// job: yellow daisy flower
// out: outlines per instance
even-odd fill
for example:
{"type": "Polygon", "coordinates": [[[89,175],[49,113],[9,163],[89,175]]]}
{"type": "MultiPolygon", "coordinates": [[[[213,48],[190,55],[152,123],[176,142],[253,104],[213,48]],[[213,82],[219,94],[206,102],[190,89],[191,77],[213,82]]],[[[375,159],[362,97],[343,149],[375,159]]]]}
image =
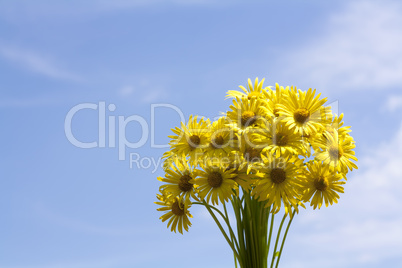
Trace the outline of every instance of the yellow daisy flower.
{"type": "Polygon", "coordinates": [[[276,82],[275,89],[275,90],[270,89],[264,92],[265,98],[268,100],[267,105],[268,110],[276,117],[280,117],[279,110],[280,112],[279,106],[283,104],[284,104],[285,99],[288,95],[289,89],[289,87],[284,88],[277,83],[276,82]]]}
{"type": "Polygon", "coordinates": [[[289,154],[296,155],[310,156],[310,148],[303,139],[300,134],[296,133],[288,127],[283,123],[279,121],[275,120],[272,125],[264,126],[264,131],[257,131],[251,134],[252,143],[256,144],[263,145],[265,150],[271,154],[275,154],[277,156],[284,156],[289,154]]]}
{"type": "Polygon", "coordinates": [[[233,105],[230,106],[231,111],[227,111],[227,117],[231,124],[229,125],[235,128],[237,127],[240,131],[240,132],[247,128],[258,124],[266,120],[267,115],[266,102],[265,100],[253,98],[249,100],[249,99],[245,98],[241,98],[236,97],[233,101],[233,105]]]}
{"type": "Polygon", "coordinates": [[[168,228],[171,227],[171,232],[178,230],[183,235],[183,229],[188,232],[188,229],[191,225],[189,218],[192,218],[192,216],[189,212],[189,208],[191,204],[189,200],[181,199],[178,197],[167,199],[161,195],[157,195],[159,202],[154,203],[163,207],[157,209],[158,211],[162,211],[167,212],[159,218],[164,222],[169,219],[167,226],[168,228]]]}
{"type": "Polygon", "coordinates": [[[169,150],[164,153],[163,153],[162,157],[163,161],[163,165],[162,166],[164,171],[165,171],[171,168],[171,165],[175,163],[175,161],[181,160],[185,157],[182,155],[177,155],[173,152],[170,150],[169,150]]]}
{"type": "Polygon", "coordinates": [[[191,197],[197,200],[197,198],[195,195],[195,190],[193,182],[197,175],[196,171],[190,166],[185,158],[176,158],[170,166],[166,171],[165,177],[158,177],[158,180],[167,184],[160,185],[160,191],[162,192],[171,194],[173,196],[184,197],[182,198],[189,199],[191,195],[191,197]]]}
{"type": "Polygon", "coordinates": [[[264,88],[263,89],[263,84],[265,79],[263,79],[259,82],[258,77],[255,79],[254,86],[249,78],[248,81],[248,87],[247,89],[241,85],[239,86],[242,90],[244,92],[242,92],[235,90],[228,90],[226,98],[241,98],[245,97],[249,99],[256,98],[263,98],[264,96],[264,92],[270,87],[264,88]]]}
{"type": "Polygon", "coordinates": [[[253,185],[254,177],[252,174],[248,174],[247,170],[247,166],[235,166],[234,164],[230,164],[228,168],[226,169],[231,169],[232,170],[232,174],[236,174],[235,175],[232,179],[236,182],[237,186],[235,189],[237,194],[238,196],[239,194],[239,188],[242,187],[244,191],[249,191],[251,190],[253,185]]]}
{"type": "Polygon", "coordinates": [[[232,169],[228,169],[228,165],[223,163],[212,163],[211,161],[207,161],[203,168],[199,173],[199,177],[195,181],[197,186],[198,194],[201,199],[206,199],[209,204],[211,200],[212,205],[217,205],[219,200],[222,204],[226,201],[228,201],[233,194],[233,191],[236,187],[236,182],[232,179],[237,175],[234,174],[232,169]]]}
{"type": "Polygon", "coordinates": [[[314,142],[314,147],[319,148],[315,151],[314,155],[317,160],[320,161],[334,169],[340,171],[345,174],[350,170],[358,168],[356,164],[350,160],[358,161],[353,150],[355,147],[355,143],[352,137],[347,134],[339,136],[337,131],[333,131],[332,134],[326,130],[325,134],[314,142]]]}
{"type": "Polygon", "coordinates": [[[254,189],[252,191],[253,195],[261,201],[267,200],[266,207],[272,206],[270,211],[273,213],[279,212],[282,202],[287,215],[294,207],[298,213],[298,205],[300,205],[300,184],[299,171],[303,165],[303,161],[295,157],[291,158],[287,157],[273,157],[271,154],[262,154],[263,164],[256,175],[260,179],[256,180],[254,189]]]}
{"type": "Polygon", "coordinates": [[[181,156],[190,156],[190,163],[195,165],[195,164],[203,154],[205,148],[209,147],[210,124],[210,120],[202,118],[197,122],[197,117],[190,116],[187,125],[181,124],[181,128],[176,127],[176,128],[171,130],[177,135],[173,135],[167,136],[172,139],[169,143],[170,144],[172,153],[181,156]]]}
{"type": "Polygon", "coordinates": [[[262,157],[261,155],[266,144],[260,144],[256,143],[252,140],[252,136],[262,131],[260,128],[252,128],[245,131],[240,136],[239,145],[239,151],[236,155],[236,159],[239,164],[239,168],[242,169],[246,166],[247,173],[256,172],[256,166],[258,170],[258,164],[262,162],[262,157]]]}
{"type": "MultiPolygon", "coordinates": [[[[339,136],[341,136],[351,132],[350,127],[351,126],[343,126],[344,122],[343,121],[343,112],[339,117],[335,115],[331,114],[329,114],[328,122],[325,129],[327,131],[331,134],[333,135],[335,131],[337,131],[339,136]]],[[[326,132],[325,131],[321,134],[324,135],[325,135],[326,132]]]]}
{"type": "Polygon", "coordinates": [[[237,138],[236,134],[234,130],[228,126],[227,122],[226,117],[222,117],[213,122],[210,131],[210,135],[209,146],[205,150],[205,157],[227,157],[237,146],[237,138]]]}
{"type": "Polygon", "coordinates": [[[169,150],[169,151],[164,152],[162,156],[163,161],[163,165],[162,166],[164,171],[165,171],[171,167],[169,166],[173,163],[173,159],[177,156],[169,150]]]}
{"type": "Polygon", "coordinates": [[[292,87],[284,103],[285,104],[278,105],[279,113],[283,121],[292,129],[297,133],[304,135],[311,135],[317,132],[322,127],[323,119],[322,110],[321,108],[327,99],[319,99],[321,94],[315,95],[316,90],[312,91],[311,88],[307,91],[302,91],[292,87]]]}
{"type": "Polygon", "coordinates": [[[330,204],[336,203],[339,198],[338,193],[342,193],[345,191],[341,185],[345,184],[345,182],[340,180],[343,178],[343,175],[336,172],[330,170],[329,166],[320,164],[320,163],[315,161],[306,164],[306,168],[303,177],[302,185],[303,193],[302,199],[305,203],[310,201],[310,205],[315,209],[318,207],[319,210],[324,202],[326,207],[330,204]]]}

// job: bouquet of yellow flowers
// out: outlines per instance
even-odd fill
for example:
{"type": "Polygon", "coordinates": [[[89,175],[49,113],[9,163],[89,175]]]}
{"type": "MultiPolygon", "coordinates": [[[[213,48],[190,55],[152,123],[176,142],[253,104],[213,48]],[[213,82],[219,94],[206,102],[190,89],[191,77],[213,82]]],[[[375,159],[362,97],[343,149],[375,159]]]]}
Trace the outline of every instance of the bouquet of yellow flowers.
{"type": "Polygon", "coordinates": [[[157,178],[164,184],[160,186],[156,204],[162,207],[157,209],[166,213],[160,217],[174,232],[186,230],[191,226],[189,209],[193,205],[203,205],[213,218],[234,253],[235,265],[244,268],[278,267],[289,228],[295,214],[308,203],[315,209],[338,202],[339,194],[344,192],[343,185],[347,181],[346,174],[356,168],[355,143],[350,133],[350,127],[343,126],[343,114],[336,116],[330,106],[324,106],[327,98],[322,98],[313,90],[303,91],[294,87],[283,87],[276,84],[275,89],[263,86],[264,79],[259,82],[257,77],[254,83],[249,79],[247,88],[240,86],[242,91],[227,91],[227,98],[233,98],[233,102],[228,111],[215,121],[191,115],[186,125],[182,121],[181,126],[172,129],[174,134],[170,136],[170,150],[164,154],[164,164],[165,176],[157,178]],[[278,229],[274,231],[274,219],[283,207],[283,216],[278,229]],[[233,226],[229,219],[227,203],[231,205],[237,223],[233,226]],[[282,228],[286,224],[286,230],[282,235],[282,228]],[[274,233],[275,243],[270,244],[274,233]],[[271,258],[268,252],[273,249],[271,258]]]}

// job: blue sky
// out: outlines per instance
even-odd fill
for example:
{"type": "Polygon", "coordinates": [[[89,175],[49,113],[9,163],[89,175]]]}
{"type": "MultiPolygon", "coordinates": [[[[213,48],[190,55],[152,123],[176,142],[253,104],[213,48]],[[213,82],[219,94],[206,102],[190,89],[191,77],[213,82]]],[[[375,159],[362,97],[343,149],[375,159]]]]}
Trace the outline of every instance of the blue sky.
{"type": "MultiPolygon", "coordinates": [[[[184,235],[170,233],[158,219],[160,215],[153,204],[159,184],[155,177],[163,175],[162,169],[130,167],[129,154],[136,153],[143,159],[158,159],[166,149],[151,147],[150,132],[144,145],[139,148],[126,148],[126,161],[119,160],[118,148],[106,143],[104,148],[81,149],[72,145],[66,137],[64,125],[66,116],[74,106],[85,103],[97,105],[98,110],[82,109],[73,117],[72,132],[77,139],[84,142],[98,141],[99,106],[104,102],[106,106],[106,118],[118,121],[133,116],[144,118],[151,132],[151,105],[163,103],[177,107],[186,118],[192,113],[213,118],[229,108],[230,100],[224,100],[226,92],[246,83],[248,78],[265,77],[265,85],[295,85],[302,89],[315,88],[332,102],[337,101],[347,126],[351,125],[357,145],[356,152],[359,159],[359,170],[350,175],[339,204],[319,211],[305,210],[296,217],[288,238],[282,262],[283,267],[402,267],[402,190],[400,186],[402,168],[402,5],[396,1],[235,1],[143,1],[128,0],[106,1],[0,1],[0,136],[2,143],[0,171],[0,268],[183,267],[233,267],[231,252],[216,226],[201,208],[192,208],[193,227],[184,235]],[[109,104],[116,106],[114,111],[107,110],[109,104]]],[[[173,127],[180,123],[180,114],[169,108],[157,108],[154,115],[156,144],[166,143],[173,127]]],[[[142,138],[143,130],[138,122],[130,122],[125,129],[126,138],[134,143],[142,138]]]]}

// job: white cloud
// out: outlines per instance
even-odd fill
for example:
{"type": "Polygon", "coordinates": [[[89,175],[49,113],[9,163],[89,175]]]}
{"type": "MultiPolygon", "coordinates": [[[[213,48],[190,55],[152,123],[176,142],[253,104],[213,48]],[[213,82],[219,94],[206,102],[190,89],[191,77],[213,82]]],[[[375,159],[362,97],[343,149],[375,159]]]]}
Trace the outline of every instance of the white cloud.
{"type": "Polygon", "coordinates": [[[67,261],[49,262],[45,264],[35,265],[36,264],[28,265],[14,265],[0,266],[0,268],[59,268],[107,268],[124,267],[135,266],[136,262],[139,262],[136,258],[124,256],[123,257],[119,256],[120,257],[101,257],[93,260],[89,260],[67,261]]]}
{"type": "Polygon", "coordinates": [[[166,97],[167,95],[165,90],[163,89],[156,89],[148,91],[142,98],[141,101],[145,103],[151,103],[157,101],[166,97]]]}
{"type": "Polygon", "coordinates": [[[119,91],[119,95],[122,97],[126,97],[129,96],[133,94],[135,90],[134,91],[134,87],[130,86],[126,86],[122,87],[119,91]]]}
{"type": "Polygon", "coordinates": [[[36,21],[49,18],[66,19],[70,20],[72,16],[77,17],[86,17],[110,12],[114,12],[117,10],[124,10],[138,8],[151,8],[165,6],[199,6],[218,7],[231,5],[235,2],[231,1],[195,0],[117,0],[113,1],[101,0],[82,1],[72,0],[67,2],[59,1],[52,2],[41,0],[32,2],[18,0],[2,3],[0,10],[0,17],[3,19],[13,23],[19,23],[22,21],[36,21]]]}
{"type": "MultiPolygon", "coordinates": [[[[190,6],[194,5],[201,6],[206,5],[210,6],[211,5],[215,6],[217,5],[221,5],[222,3],[210,0],[127,0],[107,1],[102,0],[94,2],[102,8],[100,9],[106,10],[137,7],[146,6],[150,6],[163,4],[178,5],[190,6]]],[[[224,3],[227,2],[223,1],[224,3]]]]}
{"type": "Polygon", "coordinates": [[[359,169],[351,173],[345,186],[345,194],[341,195],[340,203],[335,206],[315,211],[308,210],[300,213],[299,226],[294,233],[294,246],[303,247],[301,255],[294,258],[300,263],[291,267],[337,267],[355,267],[359,265],[363,267],[378,267],[379,263],[396,258],[401,258],[402,246],[402,189],[401,185],[402,179],[402,125],[397,134],[387,143],[380,144],[366,151],[366,156],[359,160],[359,169]]]}
{"type": "Polygon", "coordinates": [[[8,47],[0,46],[0,56],[16,64],[21,67],[33,72],[52,78],[59,79],[74,81],[80,81],[83,79],[77,75],[65,70],[64,70],[49,60],[30,51],[23,49],[8,47]]]}
{"type": "Polygon", "coordinates": [[[18,107],[16,108],[31,107],[53,105],[59,103],[60,101],[56,99],[47,97],[36,97],[34,98],[29,99],[25,99],[19,98],[21,99],[13,98],[1,98],[0,101],[0,107],[3,108],[11,108],[18,107]]]}
{"type": "Polygon", "coordinates": [[[160,84],[156,84],[153,74],[152,76],[146,75],[141,76],[143,77],[138,77],[132,78],[132,83],[121,88],[116,93],[121,97],[130,100],[130,99],[134,100],[139,101],[146,104],[155,102],[164,99],[168,96],[166,88],[160,84]]]}
{"type": "MultiPolygon", "coordinates": [[[[72,216],[67,216],[53,210],[51,210],[42,203],[35,203],[33,207],[34,212],[42,219],[51,224],[66,229],[70,229],[87,234],[93,234],[109,236],[134,236],[140,233],[137,229],[131,228],[123,228],[119,226],[112,227],[100,226],[96,223],[90,223],[85,221],[81,219],[70,217],[72,216]]],[[[141,232],[146,232],[148,231],[143,229],[141,232]]]]}
{"type": "Polygon", "coordinates": [[[356,89],[364,90],[371,88],[382,90],[395,86],[402,85],[402,5],[395,1],[349,1],[344,10],[333,15],[323,29],[323,34],[313,38],[309,38],[306,43],[299,42],[298,49],[289,55],[287,67],[292,74],[302,77],[308,81],[314,81],[320,83],[320,88],[329,88],[335,90],[345,89],[349,90],[356,89]]]}
{"type": "Polygon", "coordinates": [[[386,107],[385,107],[388,111],[393,112],[398,109],[402,108],[402,96],[398,96],[392,95],[393,96],[389,96],[386,103],[386,107]]]}

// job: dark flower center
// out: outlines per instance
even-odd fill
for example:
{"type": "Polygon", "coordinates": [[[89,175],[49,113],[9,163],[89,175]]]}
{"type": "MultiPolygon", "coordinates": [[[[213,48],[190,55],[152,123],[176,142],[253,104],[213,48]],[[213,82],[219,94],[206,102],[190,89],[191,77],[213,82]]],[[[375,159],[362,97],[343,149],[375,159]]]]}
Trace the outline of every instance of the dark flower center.
{"type": "Polygon", "coordinates": [[[178,216],[180,216],[184,215],[184,209],[181,208],[179,202],[180,201],[175,201],[172,205],[172,213],[178,216]]]}
{"type": "Polygon", "coordinates": [[[274,137],[274,141],[275,145],[280,146],[286,146],[288,142],[288,136],[285,134],[281,133],[277,133],[274,137]]]}
{"type": "Polygon", "coordinates": [[[221,148],[224,143],[224,138],[220,135],[218,135],[214,138],[213,138],[210,144],[214,149],[218,149],[221,148]]]}
{"type": "Polygon", "coordinates": [[[286,173],[284,169],[280,168],[275,168],[271,170],[270,177],[273,183],[278,184],[279,184],[285,181],[286,179],[286,173]]]}
{"type": "Polygon", "coordinates": [[[189,181],[193,178],[188,175],[185,175],[181,177],[178,184],[180,190],[184,192],[185,192],[189,191],[193,189],[193,184],[189,183],[189,181]]]}
{"type": "Polygon", "coordinates": [[[257,162],[261,160],[261,151],[255,148],[251,147],[250,147],[245,151],[244,156],[244,158],[249,162],[257,162]]]}
{"type": "Polygon", "coordinates": [[[343,151],[341,147],[337,146],[331,146],[328,151],[329,154],[331,159],[340,159],[342,157],[343,153],[343,151]]]}
{"type": "Polygon", "coordinates": [[[254,112],[252,111],[244,111],[241,116],[241,124],[243,127],[247,127],[255,123],[257,119],[254,112]]]}
{"type": "Polygon", "coordinates": [[[200,142],[200,137],[197,135],[194,135],[190,136],[188,143],[191,148],[191,149],[195,149],[199,146],[200,142]]]}
{"type": "Polygon", "coordinates": [[[219,187],[220,187],[223,181],[222,175],[218,172],[214,171],[208,175],[208,179],[207,179],[210,186],[214,188],[219,187]]]}
{"type": "Polygon", "coordinates": [[[328,185],[328,184],[327,180],[323,177],[319,177],[314,180],[314,185],[317,190],[321,191],[325,191],[327,189],[328,185]]]}
{"type": "Polygon", "coordinates": [[[294,120],[299,123],[303,124],[308,120],[310,116],[310,112],[307,109],[303,108],[298,108],[294,113],[294,120]]]}

